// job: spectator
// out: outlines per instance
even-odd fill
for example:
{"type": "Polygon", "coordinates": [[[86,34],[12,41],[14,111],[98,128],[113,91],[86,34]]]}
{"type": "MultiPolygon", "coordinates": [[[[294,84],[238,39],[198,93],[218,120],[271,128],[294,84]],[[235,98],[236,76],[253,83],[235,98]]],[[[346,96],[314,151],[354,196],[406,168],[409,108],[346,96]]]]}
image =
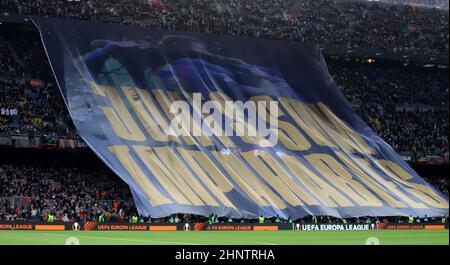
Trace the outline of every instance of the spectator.
{"type": "Polygon", "coordinates": [[[175,0],[154,1],[130,0],[125,2],[117,0],[65,1],[47,1],[23,0],[21,1],[5,0],[0,3],[0,10],[4,12],[84,20],[168,29],[184,30],[205,33],[214,33],[250,37],[288,40],[315,43],[324,46],[338,46],[352,48],[373,48],[383,51],[390,51],[434,56],[448,55],[448,3],[444,8],[424,7],[388,4],[374,1],[305,0],[301,1],[291,0],[277,0],[273,1],[257,0],[193,0],[189,1],[175,0]]]}

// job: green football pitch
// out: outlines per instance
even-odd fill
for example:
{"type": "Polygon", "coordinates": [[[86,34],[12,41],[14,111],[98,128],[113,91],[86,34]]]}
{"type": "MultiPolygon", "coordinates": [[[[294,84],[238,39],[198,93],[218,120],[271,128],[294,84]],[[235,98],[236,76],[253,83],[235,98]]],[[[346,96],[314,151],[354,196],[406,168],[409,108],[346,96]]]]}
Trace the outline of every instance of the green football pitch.
{"type": "Polygon", "coordinates": [[[232,245],[359,245],[370,244],[391,245],[449,245],[449,230],[382,230],[378,231],[192,231],[188,232],[182,231],[0,231],[0,245],[62,245],[66,244],[95,245],[200,245],[217,245],[221,244],[232,245]]]}

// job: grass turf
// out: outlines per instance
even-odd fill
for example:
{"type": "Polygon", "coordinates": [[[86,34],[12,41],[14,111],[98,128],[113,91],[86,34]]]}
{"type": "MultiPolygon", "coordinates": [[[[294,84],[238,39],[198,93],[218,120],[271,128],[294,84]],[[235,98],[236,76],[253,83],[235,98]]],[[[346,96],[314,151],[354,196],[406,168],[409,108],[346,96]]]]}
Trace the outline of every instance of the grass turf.
{"type": "Polygon", "coordinates": [[[368,237],[376,237],[381,245],[449,245],[449,230],[381,230],[379,231],[192,231],[188,232],[180,231],[65,231],[0,231],[0,245],[65,245],[68,238],[76,237],[81,245],[195,245],[199,244],[214,245],[222,244],[227,245],[339,245],[364,245],[368,237]]]}

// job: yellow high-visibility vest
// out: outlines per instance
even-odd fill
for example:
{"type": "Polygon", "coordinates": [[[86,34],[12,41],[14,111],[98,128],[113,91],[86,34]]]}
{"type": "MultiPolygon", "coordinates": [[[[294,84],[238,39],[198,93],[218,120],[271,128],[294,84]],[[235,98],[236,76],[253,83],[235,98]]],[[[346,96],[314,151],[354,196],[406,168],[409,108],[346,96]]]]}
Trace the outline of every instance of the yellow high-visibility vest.
{"type": "Polygon", "coordinates": [[[50,214],[49,216],[48,214],[48,220],[46,221],[50,222],[54,222],[55,220],[55,219],[54,215],[50,214]]]}

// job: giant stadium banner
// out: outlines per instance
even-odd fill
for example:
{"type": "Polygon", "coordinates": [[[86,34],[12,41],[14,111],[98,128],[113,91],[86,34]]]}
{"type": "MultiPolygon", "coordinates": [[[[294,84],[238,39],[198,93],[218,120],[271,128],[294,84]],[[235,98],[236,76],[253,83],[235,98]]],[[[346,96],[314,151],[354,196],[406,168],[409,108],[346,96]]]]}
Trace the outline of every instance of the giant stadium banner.
{"type": "Polygon", "coordinates": [[[261,215],[294,219],[313,214],[339,217],[372,216],[440,216],[448,213],[448,198],[428,184],[411,169],[392,148],[373,132],[353,111],[331,77],[318,47],[291,42],[246,39],[215,35],[202,35],[184,32],[35,17],[33,21],[40,30],[41,38],[63,97],[77,129],[90,148],[121,178],[129,185],[139,212],[144,216],[161,217],[177,213],[188,213],[206,216],[213,214],[235,218],[255,218],[261,215]]]}

